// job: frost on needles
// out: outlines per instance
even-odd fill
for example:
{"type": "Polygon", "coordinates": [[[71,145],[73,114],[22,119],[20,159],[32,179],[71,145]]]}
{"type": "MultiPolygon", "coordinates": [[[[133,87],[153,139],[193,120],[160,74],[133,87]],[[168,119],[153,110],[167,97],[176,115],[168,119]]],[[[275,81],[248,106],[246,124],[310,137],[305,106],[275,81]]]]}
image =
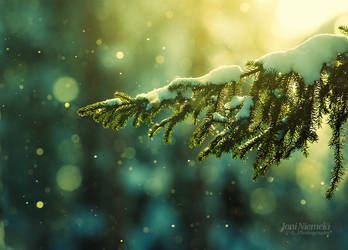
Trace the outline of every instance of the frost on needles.
{"type": "Polygon", "coordinates": [[[110,127],[116,130],[125,126],[129,118],[133,118],[133,125],[138,126],[144,123],[150,126],[147,136],[151,137],[162,129],[165,144],[169,142],[175,125],[191,116],[195,127],[190,140],[190,147],[205,146],[198,156],[200,161],[211,155],[220,156],[224,153],[230,153],[233,158],[245,159],[251,151],[255,151],[256,155],[253,164],[254,173],[253,179],[266,174],[272,165],[279,165],[281,160],[289,158],[293,152],[300,150],[307,157],[309,144],[318,141],[317,131],[326,116],[332,133],[329,145],[334,151],[334,166],[332,170],[330,184],[326,196],[331,198],[344,173],[342,152],[344,137],[343,129],[348,117],[348,37],[348,27],[339,27],[344,35],[323,34],[314,36],[293,49],[268,54],[246,64],[246,71],[235,65],[219,67],[200,77],[192,78],[178,78],[163,87],[131,97],[124,93],[116,92],[113,99],[95,103],[78,109],[79,116],[92,116],[95,121],[100,122],[105,128],[110,127]],[[171,109],[173,114],[158,122],[157,114],[164,109],[171,109]]]}

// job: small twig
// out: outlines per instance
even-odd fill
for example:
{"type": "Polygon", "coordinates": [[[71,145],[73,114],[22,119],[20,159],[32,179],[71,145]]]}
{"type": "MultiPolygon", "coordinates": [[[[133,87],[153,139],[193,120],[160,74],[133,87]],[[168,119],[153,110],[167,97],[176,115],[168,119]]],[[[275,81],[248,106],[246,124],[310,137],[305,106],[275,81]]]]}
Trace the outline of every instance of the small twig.
{"type": "Polygon", "coordinates": [[[243,74],[242,73],[240,77],[241,79],[253,74],[261,71],[262,69],[263,68],[258,68],[244,73],[243,74]]]}

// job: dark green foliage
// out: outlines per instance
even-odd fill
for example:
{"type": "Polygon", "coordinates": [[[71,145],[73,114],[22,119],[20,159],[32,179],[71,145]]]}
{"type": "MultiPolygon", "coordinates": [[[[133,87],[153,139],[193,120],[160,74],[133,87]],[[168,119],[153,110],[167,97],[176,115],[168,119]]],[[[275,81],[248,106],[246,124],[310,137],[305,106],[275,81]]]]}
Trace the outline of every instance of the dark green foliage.
{"type": "MultiPolygon", "coordinates": [[[[203,160],[210,155],[220,156],[224,153],[230,153],[233,158],[245,159],[250,151],[256,151],[256,156],[253,164],[254,172],[253,179],[266,174],[272,165],[279,165],[281,160],[289,158],[293,152],[300,150],[307,157],[309,144],[318,141],[317,129],[321,126],[324,116],[328,117],[328,121],[332,134],[329,146],[334,149],[335,166],[332,171],[331,184],[327,192],[327,198],[331,198],[337,186],[343,175],[343,126],[347,122],[348,114],[347,104],[348,98],[348,57],[344,54],[338,54],[336,64],[331,66],[322,65],[320,80],[311,85],[306,85],[300,75],[295,72],[284,74],[265,71],[262,64],[251,62],[247,64],[249,71],[240,77],[247,78],[253,82],[247,91],[242,89],[243,82],[232,82],[220,85],[213,84],[196,86],[189,86],[185,84],[170,86],[169,90],[178,93],[175,98],[162,101],[155,105],[149,105],[149,101],[144,98],[132,98],[123,93],[115,93],[115,97],[121,99],[123,103],[110,105],[105,102],[100,102],[81,108],[78,112],[80,116],[92,116],[94,120],[114,129],[123,128],[129,118],[134,118],[133,125],[138,127],[142,122],[152,127],[148,131],[149,138],[164,128],[164,142],[169,143],[173,129],[177,123],[192,115],[193,122],[197,125],[190,139],[190,147],[196,147],[208,141],[207,145],[198,156],[199,160],[203,160]],[[249,117],[240,119],[235,117],[242,107],[240,105],[231,110],[227,110],[224,106],[234,96],[246,95],[253,97],[253,105],[249,117]],[[169,109],[173,111],[172,115],[157,123],[153,120],[162,109],[169,109]],[[187,98],[183,93],[188,90],[192,90],[192,98],[187,98]],[[226,119],[213,119],[216,112],[226,119]]],[[[348,28],[340,27],[343,33],[348,34],[348,28]]]]}

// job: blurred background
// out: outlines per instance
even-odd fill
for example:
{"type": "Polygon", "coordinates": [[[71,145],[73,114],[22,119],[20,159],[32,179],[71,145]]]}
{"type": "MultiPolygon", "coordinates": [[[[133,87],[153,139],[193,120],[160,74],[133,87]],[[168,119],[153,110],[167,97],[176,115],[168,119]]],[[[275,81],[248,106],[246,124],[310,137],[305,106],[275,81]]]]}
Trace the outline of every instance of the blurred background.
{"type": "MultiPolygon", "coordinates": [[[[297,153],[279,167],[275,167],[264,177],[252,182],[252,154],[246,162],[232,160],[228,154],[218,160],[212,157],[200,164],[196,160],[198,149],[192,150],[187,147],[192,125],[186,122],[175,129],[172,144],[164,146],[160,135],[151,140],[146,137],[146,126],[137,129],[130,126],[117,132],[107,129],[87,118],[79,118],[75,113],[79,107],[112,97],[113,91],[123,91],[133,95],[162,86],[176,77],[199,76],[222,64],[244,64],[274,50],[291,48],[315,33],[336,33],[339,25],[348,24],[348,2],[344,0],[233,0],[159,0],[155,1],[117,0],[49,0],[0,0],[0,249],[13,250],[38,249],[63,250],[96,249],[100,250],[119,249],[341,249],[348,245],[347,182],[343,180],[332,201],[324,199],[333,162],[331,151],[327,148],[330,132],[325,124],[320,131],[320,142],[312,146],[308,159],[297,153]],[[331,232],[320,235],[287,234],[281,227],[285,224],[329,224],[331,232]]],[[[344,156],[348,159],[347,147],[344,156]]]]}

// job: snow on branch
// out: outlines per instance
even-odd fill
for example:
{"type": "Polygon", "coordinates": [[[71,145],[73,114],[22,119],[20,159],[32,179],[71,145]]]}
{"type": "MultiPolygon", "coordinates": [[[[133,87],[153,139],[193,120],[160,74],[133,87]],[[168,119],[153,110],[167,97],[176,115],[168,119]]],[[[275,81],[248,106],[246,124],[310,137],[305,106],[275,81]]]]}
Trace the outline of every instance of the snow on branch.
{"type": "MultiPolygon", "coordinates": [[[[191,116],[195,126],[190,139],[190,147],[205,145],[198,157],[200,161],[211,155],[219,157],[224,153],[230,153],[233,158],[245,159],[252,150],[256,153],[253,164],[254,174],[253,179],[266,174],[272,165],[279,165],[281,161],[290,158],[293,152],[300,150],[307,156],[309,145],[318,140],[317,130],[321,127],[324,116],[328,117],[332,135],[329,146],[334,149],[334,166],[326,198],[331,198],[344,172],[343,165],[343,128],[348,118],[348,55],[348,41],[347,36],[323,34],[312,37],[293,49],[268,54],[254,61],[247,62],[245,72],[239,66],[233,65],[219,67],[200,77],[175,79],[165,86],[138,95],[134,98],[120,92],[114,93],[114,98],[89,105],[78,110],[79,116],[92,116],[95,121],[101,122],[104,127],[110,127],[116,130],[125,126],[128,120],[132,117],[134,126],[139,126],[144,123],[150,126],[147,136],[151,137],[163,129],[164,142],[168,143],[171,139],[172,132],[177,124],[191,116]],[[172,114],[160,121],[157,114],[166,109],[172,110],[172,114]],[[247,76],[249,81],[243,81],[247,76]]],[[[342,32],[348,36],[348,29],[343,27],[342,32]]]]}
{"type": "Polygon", "coordinates": [[[247,97],[244,97],[243,104],[242,108],[240,110],[236,115],[236,119],[238,120],[244,118],[249,118],[250,114],[251,108],[252,107],[254,106],[253,101],[251,96],[247,97]]]}
{"type": "Polygon", "coordinates": [[[197,87],[201,87],[209,85],[218,85],[239,81],[242,73],[241,67],[236,65],[225,65],[212,70],[207,74],[200,77],[192,78],[177,78],[172,81],[166,86],[159,88],[153,90],[147,93],[138,94],[136,97],[138,99],[143,98],[148,100],[152,104],[157,104],[165,100],[175,99],[179,93],[184,97],[189,98],[192,96],[192,92],[189,90],[182,91],[177,89],[184,87],[187,88],[197,87]]]}
{"type": "Polygon", "coordinates": [[[320,34],[312,37],[305,41],[301,44],[294,48],[286,51],[274,52],[267,54],[256,60],[258,62],[262,64],[264,69],[269,71],[274,70],[283,74],[286,74],[292,71],[299,73],[303,78],[306,84],[311,84],[320,79],[320,73],[323,64],[331,65],[335,62],[337,54],[341,53],[348,52],[348,39],[345,35],[320,34]]]}

